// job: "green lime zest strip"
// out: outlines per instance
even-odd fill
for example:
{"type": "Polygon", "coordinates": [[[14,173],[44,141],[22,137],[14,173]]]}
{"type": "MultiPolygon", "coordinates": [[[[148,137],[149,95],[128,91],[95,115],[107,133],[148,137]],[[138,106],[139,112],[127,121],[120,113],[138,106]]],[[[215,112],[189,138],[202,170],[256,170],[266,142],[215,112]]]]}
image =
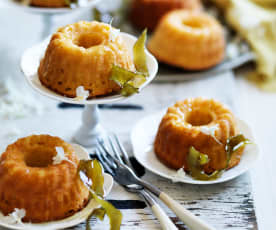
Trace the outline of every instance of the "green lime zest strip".
{"type": "Polygon", "coordinates": [[[135,93],[138,93],[139,89],[139,88],[146,80],[145,76],[144,75],[135,73],[120,67],[114,65],[112,69],[112,71],[110,79],[114,80],[121,88],[121,95],[125,96],[129,96],[135,93]]]}
{"type": "Polygon", "coordinates": [[[203,154],[198,151],[193,147],[190,147],[188,156],[187,161],[189,168],[189,173],[191,176],[192,177],[197,180],[207,181],[214,180],[220,177],[222,173],[221,171],[216,171],[209,175],[205,173],[202,166],[208,163],[209,161],[209,159],[207,155],[205,154],[203,154]]]}
{"type": "Polygon", "coordinates": [[[141,73],[145,76],[148,76],[148,69],[146,60],[145,45],[147,38],[147,29],[145,29],[138,39],[134,45],[133,50],[134,62],[137,72],[141,73]]]}
{"type": "Polygon", "coordinates": [[[92,190],[96,192],[97,195],[102,196],[104,195],[104,187],[103,189],[104,184],[104,180],[103,171],[101,164],[96,160],[81,160],[79,164],[79,166],[78,170],[83,172],[92,182],[91,187],[92,190]]]}
{"type": "Polygon", "coordinates": [[[112,204],[108,202],[96,195],[94,191],[90,189],[90,195],[96,200],[98,204],[100,204],[102,208],[106,211],[106,215],[109,217],[110,223],[110,230],[119,230],[121,225],[123,215],[122,217],[122,215],[121,211],[115,208],[112,204]]]}
{"type": "Polygon", "coordinates": [[[111,73],[111,75],[110,79],[116,82],[119,86],[123,87],[126,83],[134,78],[135,78],[136,74],[135,73],[120,67],[115,65],[113,65],[111,73]]]}
{"type": "Polygon", "coordinates": [[[226,166],[223,170],[218,170],[209,175],[205,173],[202,166],[203,166],[209,162],[209,159],[207,155],[203,154],[198,151],[193,147],[190,147],[189,152],[188,158],[187,160],[190,172],[189,171],[190,174],[194,179],[207,181],[210,180],[214,180],[220,177],[224,171],[228,168],[232,154],[239,149],[243,147],[248,144],[252,143],[249,139],[245,138],[244,135],[241,134],[228,138],[225,149],[227,156],[227,161],[226,166]]]}
{"type": "Polygon", "coordinates": [[[245,136],[241,134],[238,134],[238,135],[228,138],[225,149],[227,154],[227,168],[228,168],[231,157],[234,152],[248,144],[252,144],[252,143],[249,139],[245,138],[245,136]]]}
{"type": "Polygon", "coordinates": [[[131,95],[139,92],[139,88],[146,82],[146,79],[149,75],[146,61],[145,44],[147,35],[147,31],[145,29],[142,34],[138,39],[134,45],[133,49],[134,63],[136,70],[135,72],[128,70],[116,65],[113,65],[111,72],[111,74],[110,79],[114,81],[121,87],[121,91],[120,94],[124,96],[129,96],[131,95]]]}
{"type": "Polygon", "coordinates": [[[103,208],[97,208],[99,209],[95,209],[88,217],[86,223],[86,230],[91,230],[90,224],[90,220],[94,217],[95,217],[101,220],[102,222],[105,216],[106,212],[103,208]]]}
{"type": "Polygon", "coordinates": [[[88,217],[86,223],[86,230],[91,230],[89,222],[92,217],[95,216],[101,220],[103,220],[106,213],[110,220],[110,230],[119,230],[120,228],[121,223],[122,219],[122,213],[113,206],[113,205],[106,201],[102,198],[104,194],[104,181],[103,170],[101,164],[96,160],[81,160],[79,164],[78,170],[79,174],[83,172],[90,181],[91,179],[91,185],[86,184],[86,182],[83,183],[89,188],[90,195],[90,199],[95,199],[98,204],[101,205],[101,208],[94,210],[88,217]]]}

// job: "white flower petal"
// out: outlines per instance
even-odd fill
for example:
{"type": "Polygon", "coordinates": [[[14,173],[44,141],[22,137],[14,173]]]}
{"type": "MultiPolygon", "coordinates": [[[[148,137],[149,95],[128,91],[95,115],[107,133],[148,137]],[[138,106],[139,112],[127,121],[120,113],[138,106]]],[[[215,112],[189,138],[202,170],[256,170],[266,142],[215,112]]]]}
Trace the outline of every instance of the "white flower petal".
{"type": "Polygon", "coordinates": [[[65,156],[65,153],[63,147],[55,147],[57,153],[56,156],[53,157],[53,165],[55,165],[59,164],[63,161],[66,161],[71,163],[75,165],[75,163],[68,159],[69,158],[65,156]]]}
{"type": "Polygon", "coordinates": [[[202,126],[200,129],[201,132],[207,135],[215,136],[213,135],[215,135],[215,131],[219,129],[217,128],[219,128],[217,124],[216,125],[208,127],[209,126],[202,126]]]}
{"type": "Polygon", "coordinates": [[[111,22],[109,25],[109,32],[110,30],[109,37],[109,41],[111,42],[115,42],[116,38],[118,37],[120,33],[120,29],[113,28],[111,25],[112,21],[111,22]]]}
{"type": "Polygon", "coordinates": [[[85,101],[89,96],[89,91],[84,89],[84,88],[83,86],[79,86],[78,88],[77,86],[76,92],[76,96],[75,100],[80,101],[85,101]]]}
{"type": "Polygon", "coordinates": [[[183,167],[179,169],[179,171],[178,169],[176,173],[172,175],[172,182],[174,183],[183,181],[184,178],[185,180],[186,174],[184,170],[184,167],[183,167]]]}
{"type": "Polygon", "coordinates": [[[24,209],[19,209],[15,208],[13,212],[8,215],[3,217],[3,219],[6,223],[13,224],[23,224],[22,220],[25,216],[26,214],[26,210],[24,209]]]}

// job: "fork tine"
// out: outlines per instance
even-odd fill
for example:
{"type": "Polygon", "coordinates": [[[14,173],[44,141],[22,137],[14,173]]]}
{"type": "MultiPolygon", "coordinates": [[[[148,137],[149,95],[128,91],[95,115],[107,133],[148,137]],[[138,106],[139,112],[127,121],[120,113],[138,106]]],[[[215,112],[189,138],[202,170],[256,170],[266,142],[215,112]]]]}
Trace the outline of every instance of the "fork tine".
{"type": "Polygon", "coordinates": [[[114,144],[110,135],[109,134],[108,139],[112,149],[115,154],[115,155],[121,163],[124,163],[117,149],[114,144]]]}
{"type": "Polygon", "coordinates": [[[129,159],[129,157],[125,149],[121,143],[119,139],[115,133],[113,133],[113,136],[116,142],[119,147],[119,148],[122,153],[125,163],[131,168],[133,168],[133,167],[129,159]]]}
{"type": "Polygon", "coordinates": [[[116,161],[117,164],[123,164],[111,154],[102,142],[98,142],[101,149],[114,161],[114,165],[116,161]]]}
{"type": "Polygon", "coordinates": [[[105,161],[100,153],[98,149],[96,149],[96,154],[101,163],[107,172],[108,172],[112,175],[114,175],[114,172],[113,171],[105,161]]]}
{"type": "Polygon", "coordinates": [[[117,166],[113,159],[108,159],[106,155],[106,153],[107,153],[109,157],[109,155],[106,150],[103,149],[102,146],[100,146],[97,148],[99,153],[107,164],[113,169],[116,169],[117,167],[117,166]]]}

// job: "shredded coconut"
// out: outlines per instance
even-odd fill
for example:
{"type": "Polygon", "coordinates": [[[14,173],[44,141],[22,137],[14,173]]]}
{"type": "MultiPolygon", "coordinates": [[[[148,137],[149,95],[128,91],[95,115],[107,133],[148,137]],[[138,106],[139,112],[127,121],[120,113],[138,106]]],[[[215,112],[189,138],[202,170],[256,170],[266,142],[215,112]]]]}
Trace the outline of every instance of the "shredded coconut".
{"type": "Polygon", "coordinates": [[[68,159],[69,158],[65,156],[65,153],[63,147],[55,147],[57,153],[56,156],[53,157],[53,164],[55,165],[59,164],[63,161],[66,161],[72,163],[74,165],[76,164],[72,161],[68,159]]]}
{"type": "Polygon", "coordinates": [[[85,101],[89,96],[89,91],[84,89],[84,88],[83,86],[79,86],[78,88],[77,86],[76,92],[76,96],[75,100],[80,101],[85,101]]]}
{"type": "Polygon", "coordinates": [[[116,29],[112,27],[110,27],[110,31],[109,38],[110,41],[114,42],[119,35],[120,33],[120,29],[116,29]]]}
{"type": "Polygon", "coordinates": [[[214,137],[215,135],[215,131],[218,130],[219,126],[218,128],[218,125],[213,125],[215,126],[207,127],[209,126],[204,126],[200,128],[200,131],[205,134],[208,135],[210,135],[214,137]]]}
{"type": "Polygon", "coordinates": [[[207,135],[208,135],[212,136],[217,143],[221,144],[221,143],[215,136],[215,131],[218,130],[219,127],[217,123],[216,125],[210,127],[206,126],[201,127],[200,130],[201,132],[207,135]]]}
{"type": "Polygon", "coordinates": [[[186,175],[185,170],[184,172],[184,168],[180,168],[176,173],[172,175],[172,181],[173,183],[180,182],[184,179],[185,179],[186,175]]]}
{"type": "Polygon", "coordinates": [[[110,33],[109,34],[109,41],[114,42],[119,35],[120,33],[120,29],[117,29],[112,27],[112,23],[113,19],[112,19],[109,24],[109,29],[110,33]]]}
{"type": "Polygon", "coordinates": [[[10,224],[23,224],[22,220],[25,216],[26,214],[26,210],[24,209],[19,209],[15,208],[13,212],[8,215],[3,217],[4,221],[10,224]]]}

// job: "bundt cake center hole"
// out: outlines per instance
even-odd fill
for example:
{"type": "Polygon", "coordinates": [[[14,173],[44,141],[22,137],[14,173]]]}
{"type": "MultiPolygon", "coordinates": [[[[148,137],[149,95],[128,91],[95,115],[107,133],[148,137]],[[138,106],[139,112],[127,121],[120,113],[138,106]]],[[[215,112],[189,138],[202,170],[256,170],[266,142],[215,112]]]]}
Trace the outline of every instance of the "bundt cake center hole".
{"type": "Polygon", "coordinates": [[[93,34],[85,34],[81,35],[77,40],[76,38],[75,44],[80,47],[82,47],[86,49],[88,49],[94,46],[100,45],[102,43],[103,39],[103,38],[97,35],[93,34]]]}
{"type": "Polygon", "coordinates": [[[196,110],[192,110],[188,115],[186,119],[186,123],[187,122],[193,126],[201,126],[210,124],[213,120],[213,117],[211,113],[206,111],[196,110]]]}
{"type": "Polygon", "coordinates": [[[196,20],[185,20],[181,23],[183,23],[183,25],[196,29],[199,29],[203,27],[202,23],[196,20]]]}
{"type": "Polygon", "coordinates": [[[54,151],[42,149],[40,148],[35,148],[27,152],[25,155],[25,162],[28,167],[37,167],[42,168],[47,167],[52,164],[53,160],[53,156],[54,157],[56,153],[54,151]]]}

